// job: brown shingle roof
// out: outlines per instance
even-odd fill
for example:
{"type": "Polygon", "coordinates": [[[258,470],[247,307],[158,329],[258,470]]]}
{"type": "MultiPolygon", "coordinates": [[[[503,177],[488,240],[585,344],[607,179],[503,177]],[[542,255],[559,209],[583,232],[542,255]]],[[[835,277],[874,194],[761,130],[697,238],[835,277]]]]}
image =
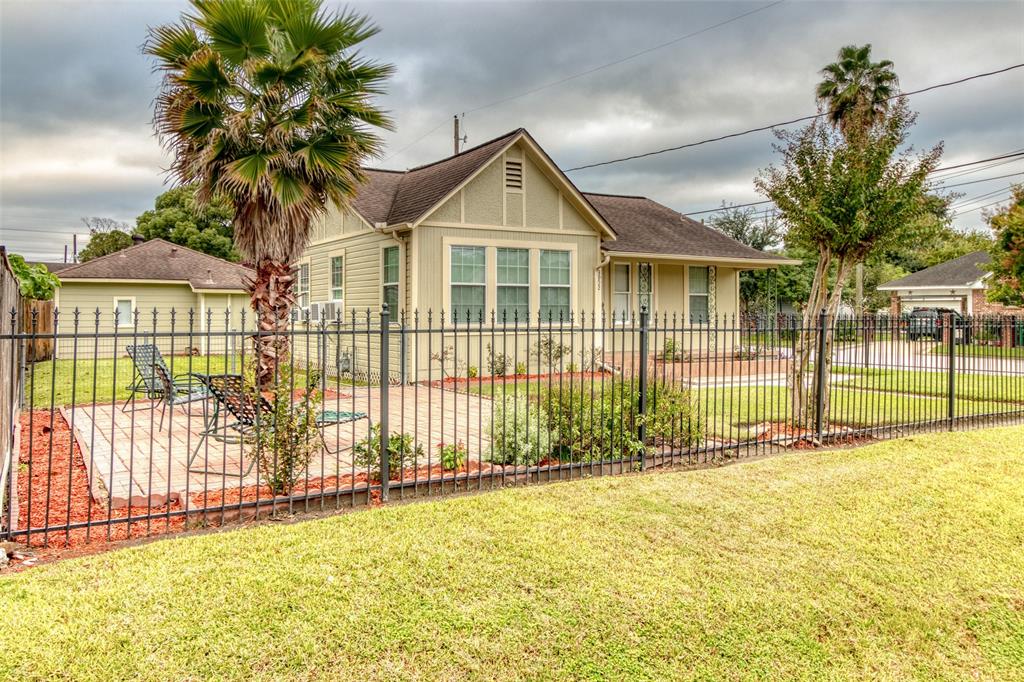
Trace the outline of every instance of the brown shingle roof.
{"type": "Polygon", "coordinates": [[[194,289],[242,290],[253,272],[247,267],[158,239],[153,239],[142,243],[62,270],[59,277],[63,280],[109,279],[129,281],[135,280],[185,281],[194,289]]]}
{"type": "Polygon", "coordinates": [[[40,261],[26,261],[26,264],[30,266],[38,265],[42,265],[51,273],[55,273],[71,267],[75,265],[75,263],[40,261]]]}
{"type": "Polygon", "coordinates": [[[613,253],[635,253],[739,259],[747,259],[788,261],[779,255],[763,252],[743,244],[714,229],[708,227],[646,197],[585,193],[586,197],[617,233],[618,239],[604,244],[603,249],[613,253]]]}
{"type": "MultiPolygon", "coordinates": [[[[776,260],[782,263],[792,262],[780,256],[759,251],[744,245],[723,234],[644,197],[582,193],[583,198],[619,238],[604,243],[605,250],[622,253],[661,253],[669,255],[739,259],[776,260]]],[[[367,179],[353,202],[353,206],[370,224],[385,223],[392,225],[416,222],[462,183],[490,161],[518,135],[528,136],[525,130],[520,128],[454,156],[406,171],[366,169],[367,179]]]]}
{"type": "Polygon", "coordinates": [[[992,261],[989,253],[985,251],[976,251],[916,272],[899,279],[882,284],[878,289],[905,289],[917,287],[945,286],[954,287],[961,287],[968,286],[980,280],[985,274],[984,268],[992,261]]]}

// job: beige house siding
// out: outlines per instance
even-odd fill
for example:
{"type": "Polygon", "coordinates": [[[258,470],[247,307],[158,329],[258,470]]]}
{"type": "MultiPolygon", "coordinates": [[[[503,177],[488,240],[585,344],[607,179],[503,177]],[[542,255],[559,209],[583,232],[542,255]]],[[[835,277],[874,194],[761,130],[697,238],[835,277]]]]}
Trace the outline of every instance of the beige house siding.
{"type": "MultiPolygon", "coordinates": [[[[162,352],[171,352],[172,344],[166,333],[172,330],[171,311],[175,311],[173,331],[187,333],[190,327],[190,311],[194,313],[192,329],[196,342],[201,335],[201,317],[198,297],[186,282],[160,284],[129,282],[91,282],[66,280],[58,291],[57,304],[61,318],[61,329],[73,330],[74,311],[79,310],[79,329],[86,333],[97,332],[95,311],[99,310],[99,334],[117,333],[119,338],[100,338],[96,349],[91,342],[79,341],[77,351],[79,357],[92,357],[94,350],[98,357],[111,357],[116,353],[123,356],[126,345],[136,342],[145,343],[142,338],[156,331],[158,344],[162,352]],[[131,321],[114,328],[114,308],[116,299],[129,299],[134,301],[134,310],[138,311],[139,324],[137,331],[131,321]],[[153,310],[157,314],[157,323],[154,329],[153,310]]],[[[70,339],[59,339],[57,343],[57,358],[71,358],[75,351],[74,344],[70,339]]],[[[189,342],[188,337],[178,337],[173,342],[174,353],[185,352],[189,342]]]]}

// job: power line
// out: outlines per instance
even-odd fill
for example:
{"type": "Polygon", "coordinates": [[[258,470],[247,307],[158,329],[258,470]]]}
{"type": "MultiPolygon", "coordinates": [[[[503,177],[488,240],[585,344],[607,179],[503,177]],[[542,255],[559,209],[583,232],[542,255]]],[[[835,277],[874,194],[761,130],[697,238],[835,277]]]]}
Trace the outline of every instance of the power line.
{"type": "MultiPolygon", "coordinates": [[[[758,127],[707,139],[620,158],[578,166],[563,171],[570,172],[619,163],[704,145],[711,143],[786,126],[827,116],[829,112],[821,112],[816,114],[758,127]]],[[[1016,69],[1024,67],[1024,63],[1018,63],[1001,69],[969,76],[952,81],[937,84],[916,90],[897,94],[887,98],[884,101],[917,94],[964,83],[969,81],[1001,74],[1016,69]]]]}
{"type": "Polygon", "coordinates": [[[956,214],[961,216],[974,211],[980,210],[1003,203],[1013,198],[1011,194],[999,200],[988,204],[987,204],[962,211],[956,214]]]}
{"type": "MultiPolygon", "coordinates": [[[[714,209],[709,209],[685,213],[684,216],[691,216],[724,211],[739,208],[744,208],[772,203],[771,200],[762,200],[760,201],[724,206],[714,209]]],[[[1004,159],[1010,157],[1024,157],[1024,150],[1007,154],[959,164],[943,168],[939,168],[932,171],[934,173],[955,168],[960,168],[989,162],[995,159],[1004,159]]],[[[1012,173],[1012,174],[957,184],[937,187],[934,189],[946,189],[962,185],[973,184],[977,182],[981,182],[1019,175],[1024,173],[1012,173]]]]}
{"type": "MultiPolygon", "coordinates": [[[[731,17],[718,23],[704,27],[698,30],[615,60],[509,96],[466,110],[466,113],[473,113],[541,91],[622,63],[678,43],[782,4],[785,0],[776,1],[755,9],[731,17]]],[[[446,119],[439,124],[397,151],[384,158],[383,163],[415,145],[448,123],[450,119],[446,119]]]]}
{"type": "Polygon", "coordinates": [[[936,189],[946,189],[963,186],[987,182],[1000,179],[1003,179],[1020,175],[1024,175],[1024,172],[1019,172],[986,178],[949,185],[940,185],[933,188],[936,189]]]}

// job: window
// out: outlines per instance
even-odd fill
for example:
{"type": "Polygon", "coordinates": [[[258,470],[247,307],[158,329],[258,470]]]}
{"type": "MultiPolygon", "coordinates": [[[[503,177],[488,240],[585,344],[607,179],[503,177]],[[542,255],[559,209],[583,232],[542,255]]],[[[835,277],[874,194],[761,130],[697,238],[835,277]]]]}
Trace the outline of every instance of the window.
{"type": "Polygon", "coordinates": [[[496,248],[497,276],[497,322],[513,323],[517,320],[523,322],[529,320],[529,295],[530,275],[529,250],[518,248],[496,248]]]}
{"type": "Polygon", "coordinates": [[[383,264],[382,297],[393,319],[398,314],[399,303],[400,261],[399,246],[384,247],[382,256],[383,264]]]}
{"type": "Polygon", "coordinates": [[[298,304],[300,308],[307,308],[309,304],[310,276],[309,263],[300,263],[296,269],[297,281],[295,291],[298,304]]]}
{"type": "Polygon", "coordinates": [[[708,267],[690,266],[688,270],[689,302],[689,323],[706,323],[709,318],[709,288],[710,280],[708,267]]]}
{"type": "Polygon", "coordinates": [[[612,264],[612,309],[613,321],[625,322],[629,319],[631,312],[631,281],[629,264],[612,264]]]}
{"type": "Polygon", "coordinates": [[[540,250],[540,311],[542,320],[561,321],[568,321],[570,317],[570,255],[568,251],[540,250]]]}
{"type": "Polygon", "coordinates": [[[134,299],[116,299],[114,304],[115,306],[116,318],[118,327],[131,327],[134,323],[134,299]]]}
{"type": "Polygon", "coordinates": [[[336,301],[343,301],[344,297],[344,281],[343,260],[343,256],[332,256],[330,263],[331,291],[331,300],[336,301]]]}
{"type": "Polygon", "coordinates": [[[522,162],[517,160],[506,160],[505,165],[505,185],[507,189],[521,190],[523,186],[522,166],[522,162]]]}
{"type": "Polygon", "coordinates": [[[485,247],[465,246],[451,246],[451,306],[452,320],[456,322],[464,322],[481,320],[484,313],[486,285],[485,274],[485,247]]]}

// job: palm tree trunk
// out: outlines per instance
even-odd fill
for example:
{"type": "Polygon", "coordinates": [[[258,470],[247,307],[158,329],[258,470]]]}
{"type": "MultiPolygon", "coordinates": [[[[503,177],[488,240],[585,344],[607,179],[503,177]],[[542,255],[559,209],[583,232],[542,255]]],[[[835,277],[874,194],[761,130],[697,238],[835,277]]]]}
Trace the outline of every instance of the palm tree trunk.
{"type": "Polygon", "coordinates": [[[289,265],[270,259],[263,259],[256,264],[256,275],[250,286],[251,305],[256,314],[258,330],[254,340],[254,355],[256,362],[256,382],[261,390],[270,388],[274,382],[279,364],[287,358],[289,347],[289,336],[290,310],[296,301],[292,292],[294,277],[289,265]]]}

